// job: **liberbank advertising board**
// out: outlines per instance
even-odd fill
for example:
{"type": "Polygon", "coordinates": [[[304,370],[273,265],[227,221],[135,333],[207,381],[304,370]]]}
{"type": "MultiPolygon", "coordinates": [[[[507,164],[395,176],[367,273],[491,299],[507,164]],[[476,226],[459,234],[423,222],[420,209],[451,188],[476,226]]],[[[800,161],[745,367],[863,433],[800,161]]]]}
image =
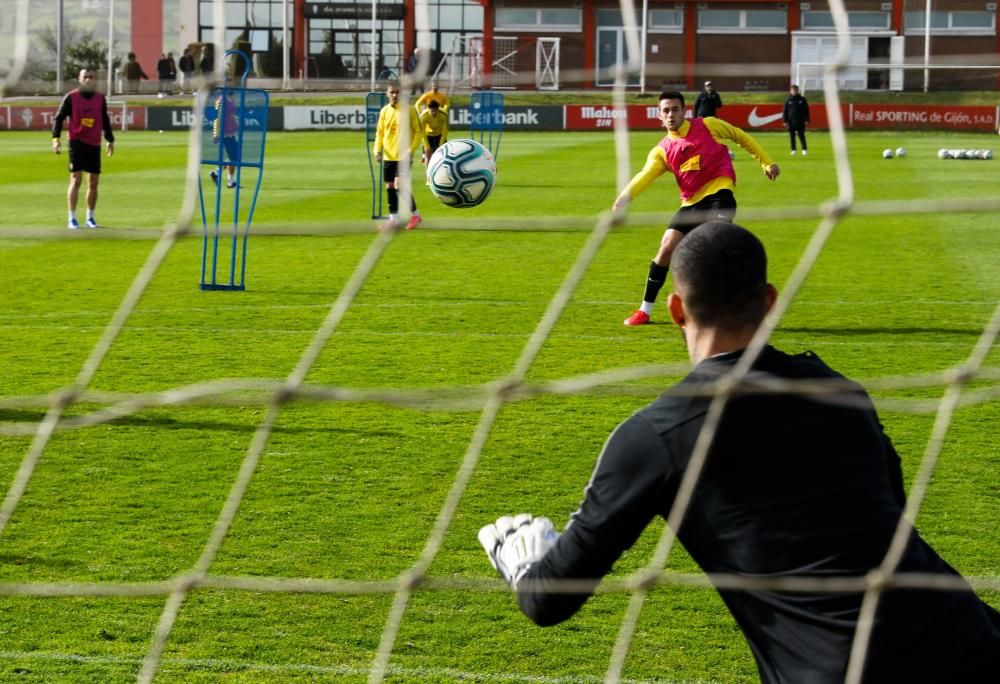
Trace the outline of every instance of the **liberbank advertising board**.
{"type": "MultiPolygon", "coordinates": [[[[294,106],[284,107],[284,130],[329,130],[333,129],[360,130],[365,128],[366,111],[363,105],[342,105],[338,106],[294,106]]],[[[503,112],[503,130],[562,130],[564,126],[564,108],[560,106],[507,106],[503,112]]],[[[464,106],[449,108],[449,127],[461,129],[469,128],[473,120],[473,115],[470,109],[464,106]]],[[[375,124],[373,112],[371,125],[375,124]]]]}

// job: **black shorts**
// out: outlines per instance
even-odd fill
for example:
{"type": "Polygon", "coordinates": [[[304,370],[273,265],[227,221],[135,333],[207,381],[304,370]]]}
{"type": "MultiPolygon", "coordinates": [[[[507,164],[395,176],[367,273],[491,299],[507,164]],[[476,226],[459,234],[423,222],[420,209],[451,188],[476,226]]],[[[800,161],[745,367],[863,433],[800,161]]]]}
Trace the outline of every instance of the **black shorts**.
{"type": "Polygon", "coordinates": [[[235,164],[238,164],[240,160],[240,147],[236,138],[231,136],[223,137],[223,146],[227,155],[229,160],[235,164]]]}
{"type": "Polygon", "coordinates": [[[428,135],[427,138],[429,151],[431,154],[439,148],[441,141],[442,136],[432,136],[428,135]]]}
{"type": "Polygon", "coordinates": [[[393,182],[399,174],[399,162],[395,160],[391,161],[385,159],[382,163],[383,177],[383,181],[388,184],[393,182]]]}
{"type": "Polygon", "coordinates": [[[69,140],[68,145],[69,169],[71,173],[83,172],[94,174],[101,174],[101,147],[88,144],[78,140],[69,140]]]}
{"type": "Polygon", "coordinates": [[[736,214],[737,204],[733,192],[729,190],[722,190],[707,196],[695,204],[681,207],[674,215],[668,227],[686,234],[702,223],[713,221],[732,222],[736,214]]]}

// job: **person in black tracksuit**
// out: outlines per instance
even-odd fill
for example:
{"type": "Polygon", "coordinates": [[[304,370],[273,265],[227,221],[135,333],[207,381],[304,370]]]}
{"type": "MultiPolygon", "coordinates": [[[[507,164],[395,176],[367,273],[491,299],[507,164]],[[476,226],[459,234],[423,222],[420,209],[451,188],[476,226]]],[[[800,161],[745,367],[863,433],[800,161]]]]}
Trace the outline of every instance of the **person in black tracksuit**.
{"type": "Polygon", "coordinates": [[[717,110],[722,108],[723,105],[721,97],[715,89],[712,81],[706,81],[703,90],[695,99],[693,117],[696,118],[713,117],[717,115],[717,110]]]}
{"type": "Polygon", "coordinates": [[[803,155],[808,155],[805,133],[807,125],[810,119],[808,101],[800,94],[798,85],[791,85],[790,94],[785,102],[783,112],[783,122],[788,128],[790,139],[790,150],[792,155],[796,155],[796,135],[801,145],[803,155]]]}
{"type": "MultiPolygon", "coordinates": [[[[759,578],[806,577],[862,577],[882,563],[906,503],[899,459],[864,388],[838,374],[813,353],[790,355],[766,345],[746,377],[743,395],[729,399],[677,537],[704,571],[759,578]],[[762,391],[765,383],[777,380],[836,382],[836,389],[812,396],[762,391]]],[[[697,227],[681,242],[672,259],[676,289],[668,301],[671,317],[681,328],[695,369],[679,384],[620,424],[606,442],[585,492],[585,499],[560,537],[545,518],[503,518],[483,528],[479,537],[497,568],[516,589],[520,608],[539,626],[553,625],[571,617],[592,594],[556,592],[559,582],[570,578],[593,588],[656,517],[667,518],[713,399],[703,393],[734,368],[777,293],[766,281],[766,256],[759,240],[739,225],[716,222],[697,227]]],[[[890,589],[881,595],[864,669],[864,682],[1000,682],[1000,615],[966,586],[960,590],[890,589]]],[[[749,643],[763,683],[843,683],[861,607],[862,594],[825,591],[793,592],[725,589],[718,590],[749,643]]],[[[958,578],[958,574],[915,532],[911,532],[898,570],[958,578]]]]}

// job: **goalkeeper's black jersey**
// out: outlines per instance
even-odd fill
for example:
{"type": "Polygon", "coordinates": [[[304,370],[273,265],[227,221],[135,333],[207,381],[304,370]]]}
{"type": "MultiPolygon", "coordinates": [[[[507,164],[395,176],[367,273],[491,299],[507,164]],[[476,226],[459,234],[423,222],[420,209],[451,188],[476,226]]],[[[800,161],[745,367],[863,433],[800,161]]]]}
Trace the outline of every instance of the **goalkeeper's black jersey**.
{"type": "MultiPolygon", "coordinates": [[[[883,431],[869,397],[860,386],[848,382],[812,354],[790,356],[768,346],[756,363],[749,380],[772,378],[841,380],[845,389],[820,401],[795,396],[758,394],[732,400],[726,408],[698,486],[677,538],[707,573],[737,573],[753,577],[863,575],[881,563],[904,506],[904,494],[899,458],[883,431]]],[[[610,436],[598,461],[583,502],[555,547],[528,572],[518,598],[523,611],[539,625],[555,624],[571,616],[588,596],[547,591],[558,578],[602,578],[655,516],[667,517],[703,424],[710,399],[682,394],[731,370],[739,351],[706,359],[675,388],[622,423],[610,436]]],[[[1000,615],[970,591],[896,591],[883,594],[865,670],[865,682],[1000,681],[1000,615]]],[[[861,601],[860,594],[720,590],[721,596],[746,636],[764,682],[843,682],[861,601]]],[[[955,571],[914,533],[901,564],[901,570],[956,575],[955,571]]]]}

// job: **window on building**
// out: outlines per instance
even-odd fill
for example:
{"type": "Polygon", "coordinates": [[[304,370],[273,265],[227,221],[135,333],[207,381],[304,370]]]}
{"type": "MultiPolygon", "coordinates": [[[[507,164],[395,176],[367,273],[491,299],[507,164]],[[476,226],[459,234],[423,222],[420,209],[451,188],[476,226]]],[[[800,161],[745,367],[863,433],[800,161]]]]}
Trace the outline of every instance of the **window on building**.
{"type": "Polygon", "coordinates": [[[647,26],[650,31],[682,31],[684,23],[683,22],[684,14],[683,10],[674,9],[670,10],[661,10],[658,9],[649,11],[649,20],[647,26]]]}
{"type": "MultiPolygon", "coordinates": [[[[267,77],[280,77],[283,72],[284,59],[282,21],[283,0],[226,0],[223,16],[225,22],[223,44],[217,47],[215,55],[217,60],[221,59],[225,50],[238,49],[247,53],[251,60],[251,75],[267,77]]],[[[208,43],[215,40],[215,16],[213,3],[205,0],[198,2],[198,41],[208,43]]],[[[295,39],[293,32],[293,7],[288,5],[288,22],[289,52],[295,39]]],[[[196,61],[201,57],[195,54],[196,61]]]]}
{"type": "Polygon", "coordinates": [[[579,31],[582,27],[582,10],[571,8],[550,8],[542,9],[497,7],[495,17],[495,29],[502,31],[516,30],[521,31],[579,31]]]}
{"type": "MultiPolygon", "coordinates": [[[[848,23],[851,30],[889,30],[891,26],[890,12],[872,11],[855,11],[848,13],[848,23]]],[[[801,17],[801,24],[803,29],[812,30],[832,30],[835,26],[832,14],[827,11],[803,11],[801,17]]]]}
{"type": "MultiPolygon", "coordinates": [[[[932,34],[987,35],[994,35],[996,30],[996,11],[932,11],[930,26],[932,34]]],[[[904,32],[914,34],[925,32],[925,23],[926,15],[925,11],[906,11],[904,17],[904,32]]]]}
{"type": "Polygon", "coordinates": [[[787,29],[787,12],[783,10],[767,10],[705,9],[698,12],[698,29],[703,32],[778,33],[784,33],[787,29]]]}

